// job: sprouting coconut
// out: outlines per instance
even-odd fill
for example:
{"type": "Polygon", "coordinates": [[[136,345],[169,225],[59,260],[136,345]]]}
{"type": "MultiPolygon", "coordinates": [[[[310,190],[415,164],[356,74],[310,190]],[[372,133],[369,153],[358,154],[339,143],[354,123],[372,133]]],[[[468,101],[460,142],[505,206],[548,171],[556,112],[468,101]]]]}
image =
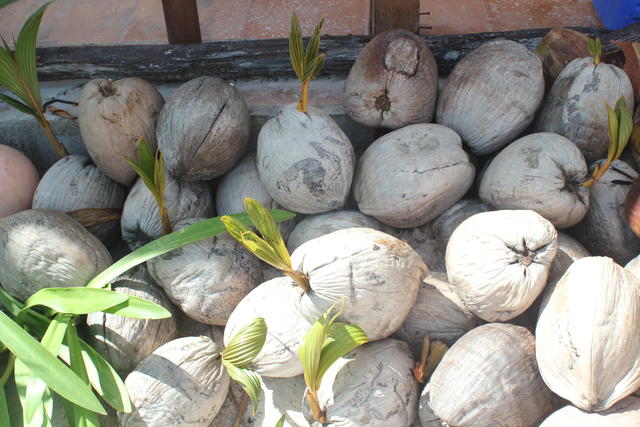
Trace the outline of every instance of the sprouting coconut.
{"type": "Polygon", "coordinates": [[[319,213],[341,208],[346,202],[354,172],[354,151],[349,139],[330,116],[318,109],[308,106],[308,85],[320,70],[324,62],[324,55],[318,55],[320,33],[322,22],[317,26],[305,53],[302,47],[302,39],[297,18],[294,12],[292,19],[292,28],[290,38],[290,52],[293,68],[302,83],[301,98],[297,104],[284,107],[275,117],[266,122],[260,131],[257,142],[257,164],[259,175],[269,194],[275,201],[286,209],[305,214],[319,213]]]}
{"type": "Polygon", "coordinates": [[[101,172],[110,178],[126,186],[132,184],[136,177],[136,172],[125,162],[125,157],[135,157],[140,138],[146,139],[154,150],[156,146],[155,132],[158,116],[164,104],[164,99],[151,83],[139,78],[125,78],[120,80],[96,79],[88,81],[81,91],[79,103],[79,126],[82,139],[93,161],[101,172]]]}
{"type": "Polygon", "coordinates": [[[366,126],[395,129],[411,124],[432,122],[438,89],[438,72],[434,56],[426,42],[422,37],[403,29],[394,29],[377,35],[369,41],[359,54],[351,69],[345,83],[343,102],[347,113],[353,120],[366,126]]]}

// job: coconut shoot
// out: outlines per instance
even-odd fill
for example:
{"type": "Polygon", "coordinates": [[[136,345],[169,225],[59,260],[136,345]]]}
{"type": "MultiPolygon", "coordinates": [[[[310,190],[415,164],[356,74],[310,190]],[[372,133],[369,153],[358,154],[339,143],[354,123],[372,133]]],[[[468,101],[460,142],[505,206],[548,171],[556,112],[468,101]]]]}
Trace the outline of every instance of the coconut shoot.
{"type": "Polygon", "coordinates": [[[238,382],[242,387],[251,400],[253,408],[253,415],[255,415],[257,409],[259,396],[261,389],[260,378],[258,374],[249,368],[249,365],[262,349],[266,340],[267,327],[264,318],[256,318],[249,324],[240,329],[231,339],[225,349],[221,354],[221,360],[231,378],[238,382]]]}
{"type": "Polygon", "coordinates": [[[620,158],[628,142],[633,130],[633,122],[631,110],[627,107],[625,97],[621,96],[613,109],[607,102],[606,106],[608,114],[608,134],[610,143],[608,150],[607,158],[603,163],[599,162],[595,164],[591,177],[581,184],[586,187],[590,187],[603,176],[614,161],[620,158]]]}
{"type": "Polygon", "coordinates": [[[14,51],[10,48],[5,39],[1,37],[4,46],[0,46],[0,86],[5,88],[15,95],[18,99],[4,94],[0,94],[0,99],[19,111],[32,116],[37,120],[58,156],[62,158],[69,154],[63,144],[58,140],[45,116],[36,68],[36,43],[38,32],[42,17],[46,9],[51,2],[47,2],[27,19],[14,43],[14,51]]]}
{"type": "Polygon", "coordinates": [[[291,62],[293,68],[296,75],[301,82],[301,96],[296,108],[301,112],[306,113],[308,101],[308,87],[310,82],[318,74],[324,63],[325,54],[319,54],[320,34],[321,29],[324,22],[324,18],[318,23],[308,43],[306,50],[303,49],[303,43],[301,31],[297,16],[294,11],[291,20],[291,26],[289,40],[289,47],[291,62]]]}
{"type": "Polygon", "coordinates": [[[420,360],[416,362],[415,368],[412,371],[416,380],[420,383],[424,383],[426,379],[430,377],[442,359],[448,348],[445,344],[439,341],[431,342],[428,336],[424,336],[423,341],[420,360]]]}
{"type": "Polygon", "coordinates": [[[139,142],[137,151],[138,157],[138,161],[126,156],[124,158],[142,179],[154,197],[158,206],[162,223],[164,235],[168,234],[172,231],[167,209],[164,202],[165,180],[165,172],[163,155],[159,149],[156,152],[155,157],[152,153],[148,143],[143,137],[139,142]]]}
{"type": "Polygon", "coordinates": [[[601,62],[602,52],[602,47],[600,37],[593,39],[588,39],[588,50],[594,61],[594,66],[597,66],[601,62]]]}
{"type": "Polygon", "coordinates": [[[302,273],[293,269],[289,253],[276,223],[264,206],[254,199],[245,197],[244,201],[245,209],[253,224],[263,237],[260,237],[237,219],[230,216],[222,216],[220,219],[229,233],[252,253],[260,259],[290,277],[307,293],[311,290],[308,277],[302,273]]]}
{"type": "Polygon", "coordinates": [[[304,371],[304,377],[307,388],[306,395],[313,417],[317,422],[326,423],[326,412],[321,408],[318,397],[318,392],[324,375],[331,366],[340,358],[357,347],[369,341],[362,329],[357,326],[335,321],[340,315],[344,309],[343,301],[341,300],[332,305],[313,325],[300,346],[298,352],[304,371]]]}

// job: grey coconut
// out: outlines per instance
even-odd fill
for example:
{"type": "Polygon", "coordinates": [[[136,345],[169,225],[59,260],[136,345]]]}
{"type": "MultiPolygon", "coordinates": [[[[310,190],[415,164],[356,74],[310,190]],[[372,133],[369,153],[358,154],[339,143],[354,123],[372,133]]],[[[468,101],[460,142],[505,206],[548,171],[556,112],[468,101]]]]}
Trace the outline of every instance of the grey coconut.
{"type": "Polygon", "coordinates": [[[517,427],[534,427],[551,406],[551,393],[540,377],[535,358],[535,338],[526,328],[507,324],[492,323],[477,327],[463,336],[446,352],[420,397],[419,414],[423,427],[437,425],[437,420],[448,426],[470,427],[495,425],[517,427]]]}
{"type": "Polygon", "coordinates": [[[247,105],[238,90],[217,77],[202,76],[189,81],[178,88],[170,99],[164,106],[159,117],[156,133],[158,144],[164,155],[167,168],[175,178],[185,181],[207,180],[221,176],[231,169],[240,159],[247,147],[250,130],[250,119],[247,105]]]}
{"type": "MultiPolygon", "coordinates": [[[[225,325],[229,316],[241,299],[262,281],[262,272],[260,260],[248,251],[230,235],[226,233],[212,238],[203,239],[154,258],[147,262],[151,276],[165,291],[171,300],[186,314],[199,322],[215,325],[225,325]]],[[[173,231],[181,230],[204,219],[203,217],[179,221],[173,231]]]]}
{"type": "Polygon", "coordinates": [[[0,219],[0,282],[11,295],[23,301],[39,290],[48,287],[63,287],[84,286],[96,275],[111,265],[112,260],[108,251],[100,241],[77,222],[63,213],[47,210],[26,210],[0,219]]]}
{"type": "Polygon", "coordinates": [[[586,163],[579,149],[566,138],[552,133],[534,133],[518,139],[504,149],[491,161],[480,182],[479,193],[481,200],[497,209],[529,209],[535,211],[551,222],[558,228],[568,228],[579,222],[585,215],[589,207],[589,188],[582,186],[582,182],[586,180],[588,171],[586,163]]]}
{"type": "MultiPolygon", "coordinates": [[[[174,316],[164,319],[141,319],[120,316],[102,312],[95,312],[88,315],[87,320],[93,348],[101,354],[117,371],[125,374],[131,372],[143,359],[160,346],[176,338],[177,326],[174,316]]],[[[153,281],[149,275],[146,267],[142,265],[122,275],[112,283],[112,287],[115,292],[144,299],[160,305],[175,314],[175,309],[165,294],[153,281]]]]}
{"type": "Polygon", "coordinates": [[[125,78],[120,80],[96,79],[87,82],[80,93],[78,122],[83,142],[96,165],[105,175],[124,185],[130,185],[136,178],[136,173],[125,160],[125,156],[137,159],[137,148],[141,137],[146,139],[153,152],[156,147],[155,133],[158,116],[164,104],[164,99],[153,85],[140,78],[125,78]]]}
{"type": "Polygon", "coordinates": [[[428,45],[424,39],[404,29],[395,29],[377,35],[366,44],[359,54],[345,82],[343,103],[347,113],[353,120],[366,126],[396,129],[410,124],[430,122],[433,118],[438,89],[438,72],[435,59],[428,45]]]}
{"type": "Polygon", "coordinates": [[[298,213],[313,214],[341,208],[345,204],[354,174],[355,160],[353,148],[347,136],[329,115],[316,108],[308,107],[307,113],[299,112],[294,105],[288,105],[273,118],[266,122],[260,131],[257,142],[257,166],[260,178],[270,196],[284,208],[298,213]]]}
{"type": "Polygon", "coordinates": [[[125,383],[135,409],[130,414],[119,413],[118,417],[119,425],[125,427],[160,426],[165,427],[180,426],[207,427],[218,413],[227,395],[230,380],[227,372],[222,365],[220,355],[222,349],[208,337],[201,336],[179,338],[164,344],[144,359],[132,373],[127,376],[125,383]]]}
{"type": "Polygon", "coordinates": [[[570,62],[558,76],[543,103],[536,124],[537,131],[557,133],[564,136],[576,144],[589,162],[605,157],[609,146],[608,133],[608,117],[605,102],[613,107],[621,95],[625,97],[627,106],[633,107],[634,101],[632,85],[624,71],[613,65],[600,62],[596,67],[592,58],[579,58],[570,62]]]}
{"type": "MultiPolygon", "coordinates": [[[[163,235],[162,225],[157,204],[155,199],[144,183],[142,179],[138,179],[128,195],[124,205],[121,222],[122,237],[131,249],[135,249],[163,235]]],[[[203,182],[182,182],[175,179],[168,172],[166,175],[164,200],[172,228],[182,219],[202,217],[211,217],[213,213],[213,200],[209,186],[203,182]]]]}
{"type": "MultiPolygon", "coordinates": [[[[80,155],[70,155],[61,159],[49,168],[40,181],[35,192],[32,205],[34,209],[54,210],[65,213],[87,209],[96,210],[97,220],[102,215],[112,216],[121,212],[128,192],[126,188],[102,173],[87,157],[80,155]]],[[[110,243],[118,233],[120,223],[118,219],[113,219],[85,227],[105,244],[110,243]]]]}
{"type": "Polygon", "coordinates": [[[500,39],[484,43],[457,63],[438,99],[436,110],[436,122],[452,129],[459,134],[473,153],[482,155],[496,151],[512,141],[527,128],[534,119],[535,114],[543,99],[544,93],[544,81],[542,64],[536,55],[524,46],[514,41],[500,39]]]}
{"type": "Polygon", "coordinates": [[[354,183],[354,195],[360,211],[375,218],[388,225],[400,228],[413,228],[427,223],[455,204],[466,192],[473,182],[475,168],[466,152],[462,148],[462,142],[457,133],[446,127],[435,124],[415,124],[394,131],[378,139],[367,148],[360,161],[354,183]]]}

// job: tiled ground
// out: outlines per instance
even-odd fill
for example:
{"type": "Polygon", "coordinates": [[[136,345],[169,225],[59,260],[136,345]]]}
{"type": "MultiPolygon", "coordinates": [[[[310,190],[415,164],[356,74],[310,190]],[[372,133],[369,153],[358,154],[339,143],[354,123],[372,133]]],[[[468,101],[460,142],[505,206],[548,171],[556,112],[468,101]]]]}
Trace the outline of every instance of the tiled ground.
{"type": "MultiPolygon", "coordinates": [[[[369,24],[370,0],[197,0],[203,40],[282,37],[287,36],[291,9],[296,8],[304,31],[308,34],[322,15],[327,17],[323,33],[332,35],[367,34],[369,24]]],[[[40,45],[44,46],[95,43],[109,44],[120,43],[166,43],[165,27],[160,0],[56,0],[45,14],[39,38],[40,45]]],[[[596,26],[600,24],[590,0],[420,0],[421,10],[432,13],[421,18],[421,25],[432,25],[432,30],[420,30],[424,34],[449,34],[560,26],[596,26]]],[[[18,32],[22,22],[44,1],[40,0],[20,0],[0,11],[0,33],[6,37],[18,32]]]]}

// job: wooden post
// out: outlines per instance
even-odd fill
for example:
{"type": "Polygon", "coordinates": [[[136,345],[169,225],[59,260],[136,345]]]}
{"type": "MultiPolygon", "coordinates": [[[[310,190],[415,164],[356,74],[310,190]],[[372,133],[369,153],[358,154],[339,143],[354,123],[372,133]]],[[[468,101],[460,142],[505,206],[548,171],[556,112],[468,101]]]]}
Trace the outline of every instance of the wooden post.
{"type": "Polygon", "coordinates": [[[196,0],[162,0],[162,3],[168,39],[170,44],[194,44],[201,43],[201,35],[196,0]]]}
{"type": "Polygon", "coordinates": [[[396,28],[402,28],[415,33],[419,22],[419,0],[372,0],[372,10],[371,33],[374,35],[396,28]]]}

